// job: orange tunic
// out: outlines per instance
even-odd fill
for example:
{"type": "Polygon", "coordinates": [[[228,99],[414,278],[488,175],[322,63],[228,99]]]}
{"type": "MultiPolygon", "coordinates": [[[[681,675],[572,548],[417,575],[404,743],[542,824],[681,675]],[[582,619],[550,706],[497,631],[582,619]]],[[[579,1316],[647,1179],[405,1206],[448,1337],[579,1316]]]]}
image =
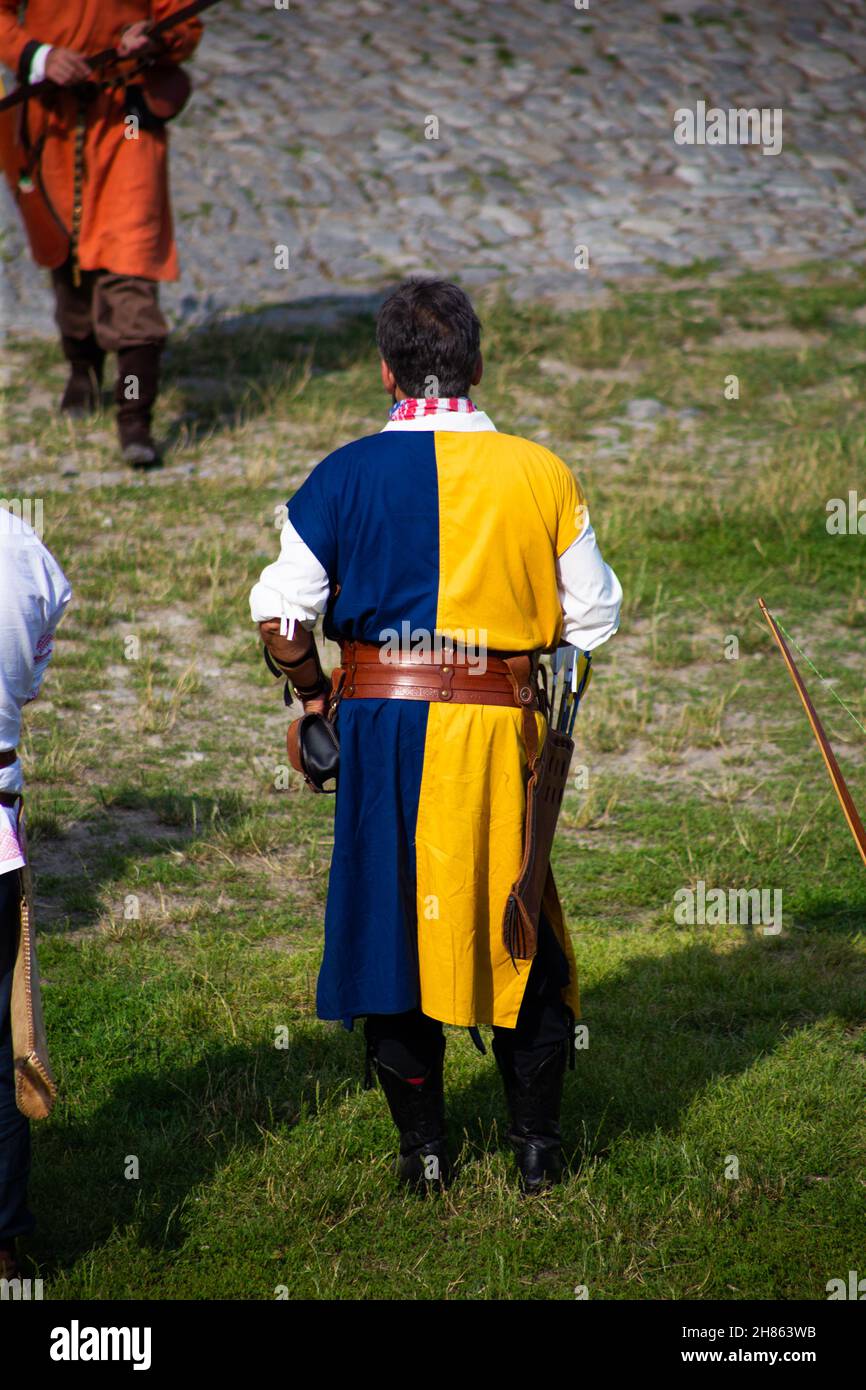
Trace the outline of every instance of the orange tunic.
{"type": "MultiPolygon", "coordinates": [[[[137,139],[126,138],[124,89],[103,90],[87,108],[82,209],[78,256],[82,270],[104,269],[119,274],[171,281],[179,276],[169,197],[166,130],[139,130],[137,139]]],[[[0,0],[0,61],[16,71],[24,48],[33,40],[75,50],[86,57],[116,45],[124,28],[140,20],[158,21],[183,7],[187,0],[33,0],[27,2],[23,25],[18,23],[19,0],[0,0]]],[[[70,91],[59,89],[52,97],[49,110],[35,99],[29,103],[28,127],[32,142],[47,132],[39,170],[45,192],[67,231],[72,223],[74,177],[73,170],[77,101],[70,91]]],[[[203,30],[200,20],[192,19],[165,33],[168,59],[180,62],[195,50],[203,30]]],[[[61,262],[30,239],[35,261],[53,268],[61,262]]]]}

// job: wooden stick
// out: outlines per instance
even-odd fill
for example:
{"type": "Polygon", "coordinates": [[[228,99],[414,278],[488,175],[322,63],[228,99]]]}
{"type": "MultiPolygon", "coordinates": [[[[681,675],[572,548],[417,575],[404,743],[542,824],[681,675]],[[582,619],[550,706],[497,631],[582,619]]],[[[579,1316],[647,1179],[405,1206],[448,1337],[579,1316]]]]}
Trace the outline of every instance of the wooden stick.
{"type": "Polygon", "coordinates": [[[758,602],[764,617],[781,652],[789,673],[802,702],[848,824],[865,865],[866,863],[866,830],[854,804],[853,800],[823,727],[806,689],[798,669],[775,620],[770,613],[763,599],[759,597],[758,602]]]}

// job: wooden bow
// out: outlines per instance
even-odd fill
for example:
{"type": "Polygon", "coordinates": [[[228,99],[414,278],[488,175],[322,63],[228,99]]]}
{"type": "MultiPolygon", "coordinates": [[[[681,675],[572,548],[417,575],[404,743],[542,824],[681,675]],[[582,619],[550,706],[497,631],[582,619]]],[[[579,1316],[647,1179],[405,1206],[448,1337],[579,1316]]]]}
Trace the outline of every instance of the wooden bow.
{"type": "MultiPolygon", "coordinates": [[[[150,38],[157,39],[164,33],[216,4],[220,0],[192,0],[187,5],[151,25],[147,31],[150,38]]],[[[42,93],[56,86],[48,78],[34,84],[22,83],[10,93],[0,99],[0,112],[21,103],[32,94],[42,93]]],[[[86,57],[87,63],[97,76],[101,76],[105,67],[123,61],[116,48],[111,48],[86,57]]]]}
{"type": "Polygon", "coordinates": [[[776,621],[770,613],[763,599],[759,597],[758,602],[763,615],[781,652],[790,675],[802,702],[848,824],[865,865],[866,863],[866,830],[854,804],[853,800],[823,727],[805,687],[804,683],[776,621]]]}

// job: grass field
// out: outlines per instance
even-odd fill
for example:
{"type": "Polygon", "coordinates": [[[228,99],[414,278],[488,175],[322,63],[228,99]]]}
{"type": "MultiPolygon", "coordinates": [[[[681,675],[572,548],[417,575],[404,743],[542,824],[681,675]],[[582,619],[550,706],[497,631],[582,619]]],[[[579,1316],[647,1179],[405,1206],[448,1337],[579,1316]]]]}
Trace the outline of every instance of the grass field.
{"type": "MultiPolygon", "coordinates": [[[[791,685],[755,606],[759,593],[864,724],[865,536],[827,534],[826,501],[866,486],[866,270],[818,267],[731,280],[706,264],[573,317],[482,301],[487,369],[476,397],[501,429],[533,436],[563,455],[583,483],[602,545],[626,590],[622,631],[600,654],[576,734],[589,785],[567,797],[554,863],[578,958],[589,1043],[567,1079],[564,1118],[572,1175],[552,1196],[527,1203],[516,1194],[497,1073],[462,1033],[450,1029],[446,1069],[451,1131],[462,1169],[446,1197],[423,1202],[397,1193],[391,1172],[396,1140],[381,1092],[363,1092],[361,1035],[318,1022],[313,1013],[333,808],[282,771],[286,711],[261,662],[247,590],[276,549],[275,509],[326,451],[384,422],[368,316],[285,330],[242,321],[173,343],[159,422],[171,445],[163,472],[138,478],[117,467],[111,415],[73,426],[52,413],[64,374],[53,344],[13,343],[4,394],[3,494],[44,499],[44,534],[76,590],[42,700],[28,712],[25,751],[47,1017],[63,1099],[35,1136],[31,1268],[54,1298],[338,1298],[573,1299],[583,1286],[591,1299],[824,1298],[826,1281],[864,1267],[866,1058],[866,876],[791,685]],[[674,893],[701,880],[710,886],[783,890],[784,927],[676,925],[674,893]],[[739,377],[739,399],[724,397],[729,375],[739,377]]],[[[861,732],[804,664],[804,673],[860,808],[866,807],[866,746],[861,732]]]]}

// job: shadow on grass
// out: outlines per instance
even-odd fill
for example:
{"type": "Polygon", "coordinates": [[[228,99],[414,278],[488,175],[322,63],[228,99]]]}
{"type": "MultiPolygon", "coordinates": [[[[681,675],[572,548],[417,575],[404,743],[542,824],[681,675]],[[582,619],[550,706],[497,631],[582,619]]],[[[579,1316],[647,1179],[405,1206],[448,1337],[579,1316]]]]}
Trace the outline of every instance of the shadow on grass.
{"type": "Polygon", "coordinates": [[[28,826],[33,863],[38,929],[47,934],[89,930],[105,914],[101,894],[104,884],[114,884],[119,897],[124,891],[117,885],[136,881],[131,871],[147,861],[193,845],[197,841],[237,826],[253,813],[249,801],[236,793],[222,792],[214,794],[182,792],[171,788],[145,790],[128,784],[102,796],[101,811],[59,833],[57,819],[51,812],[29,809],[28,826]]]}
{"type": "MultiPolygon", "coordinates": [[[[701,942],[663,956],[632,957],[615,975],[584,993],[581,1022],[587,1027],[588,1045],[577,1052],[575,1070],[566,1074],[562,1118],[567,1161],[574,1174],[584,1159],[603,1156],[620,1135],[675,1129],[694,1098],[717,1079],[738,1075],[791,1039],[792,1034],[829,1016],[861,1027],[866,1020],[866,960],[842,936],[814,930],[820,922],[834,915],[831,901],[816,905],[814,919],[800,919],[801,930],[782,938],[757,936],[751,929],[739,929],[745,939],[736,949],[721,955],[701,942]]],[[[500,1148],[506,1148],[507,1117],[497,1074],[492,1063],[450,1100],[449,1111],[453,1134],[485,1132],[496,1120],[500,1148]]]]}
{"type": "MultiPolygon", "coordinates": [[[[156,1252],[178,1250],[186,1239],[186,1210],[198,1187],[209,1184],[239,1152],[260,1153],[263,1131],[302,1132],[301,1154],[309,1145],[308,1118],[326,1114],[344,1098],[347,1084],[361,1087],[362,1045],[358,1035],[304,1021],[292,1027],[289,1049],[217,1046],[189,1066],[159,1063],[159,1038],[142,1039],[145,1054],[155,1052],[149,1069],[124,1074],[101,1105],[81,1120],[71,1114],[40,1129],[32,1197],[41,1225],[29,1247],[45,1273],[66,1268],[128,1226],[137,1228],[142,1245],[156,1252]],[[123,1164],[131,1153],[140,1159],[141,1182],[125,1180],[123,1164]]],[[[719,1079],[737,1076],[790,1040],[792,1034],[828,1017],[859,1026],[864,1022],[864,961],[844,938],[799,932],[783,939],[753,937],[722,956],[700,942],[664,957],[636,957],[625,963],[615,976],[587,992],[583,1007],[591,1044],[567,1078],[563,1115],[567,1157],[574,1176],[585,1158],[601,1158],[617,1138],[660,1130],[676,1132],[683,1114],[706,1087],[719,1079]]],[[[492,1056],[467,1085],[449,1087],[447,1098],[452,1143],[456,1150],[463,1134],[506,1132],[505,1106],[492,1056]]],[[[381,1095],[382,1120],[392,1154],[397,1148],[381,1095]]],[[[508,1147],[503,1137],[470,1148],[508,1147]]],[[[227,1209],[225,1222],[244,1218],[227,1209]]]]}
{"type": "Polygon", "coordinates": [[[363,362],[369,364],[373,381],[377,362],[375,342],[375,314],[387,292],[336,296],[264,307],[173,334],[164,361],[163,388],[171,390],[179,407],[165,440],[169,448],[180,440],[237,426],[239,415],[250,416],[270,412],[275,394],[300,395],[310,378],[341,374],[363,362]]]}
{"type": "MultiPolygon", "coordinates": [[[[134,1225],[141,1246],[156,1253],[180,1250],[188,1239],[188,1214],[197,1189],[208,1185],[238,1150],[262,1150],[262,1130],[286,1132],[309,1120],[321,1106],[320,1093],[342,1085],[357,1069],[357,1050],[350,1037],[309,1025],[298,1025],[285,1051],[269,1045],[214,1048],[194,1064],[126,1074],[116,1082],[107,1100],[83,1119],[69,1114],[40,1128],[30,1198],[39,1224],[25,1251],[39,1264],[41,1276],[49,1278],[134,1225]],[[139,1179],[128,1179],[124,1174],[133,1155],[139,1163],[139,1179]]],[[[233,1210],[224,1212],[227,1227],[239,1219],[233,1210]]]]}

